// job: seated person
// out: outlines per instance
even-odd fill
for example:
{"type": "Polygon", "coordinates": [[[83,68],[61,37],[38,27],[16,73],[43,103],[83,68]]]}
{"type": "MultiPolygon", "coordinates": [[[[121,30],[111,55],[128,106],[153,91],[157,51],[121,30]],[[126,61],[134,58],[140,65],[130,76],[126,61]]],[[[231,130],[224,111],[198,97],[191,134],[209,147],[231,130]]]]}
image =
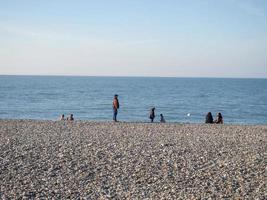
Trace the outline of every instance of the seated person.
{"type": "Polygon", "coordinates": [[[65,120],[64,115],[63,113],[60,118],[60,121],[64,121],[65,120]]]}
{"type": "Polygon", "coordinates": [[[219,124],[223,124],[223,118],[220,112],[219,114],[218,112],[216,120],[215,119],[214,123],[219,124]]]}
{"type": "Polygon", "coordinates": [[[70,117],[67,118],[68,121],[74,121],[74,119],[73,114],[70,114],[70,117]]]}
{"type": "Polygon", "coordinates": [[[208,112],[206,116],[205,124],[206,123],[213,123],[213,118],[211,112],[208,112]]]}
{"type": "Polygon", "coordinates": [[[165,123],[166,122],[164,117],[163,114],[160,114],[160,121],[161,123],[165,123]]]}

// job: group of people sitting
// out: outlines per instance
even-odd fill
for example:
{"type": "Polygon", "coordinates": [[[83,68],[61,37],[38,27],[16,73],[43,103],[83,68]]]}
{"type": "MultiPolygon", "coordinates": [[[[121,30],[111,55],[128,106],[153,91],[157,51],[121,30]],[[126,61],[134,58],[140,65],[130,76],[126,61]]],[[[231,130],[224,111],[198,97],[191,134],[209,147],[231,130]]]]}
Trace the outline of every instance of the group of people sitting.
{"type": "Polygon", "coordinates": [[[213,120],[213,117],[211,112],[208,112],[206,116],[205,124],[206,123],[210,123],[223,124],[223,118],[221,113],[219,112],[217,115],[217,116],[216,120],[213,120]]]}
{"type": "Polygon", "coordinates": [[[65,119],[65,115],[63,113],[60,118],[60,121],[64,121],[65,120],[70,121],[74,121],[74,119],[73,114],[69,114],[71,115],[65,119]]]}

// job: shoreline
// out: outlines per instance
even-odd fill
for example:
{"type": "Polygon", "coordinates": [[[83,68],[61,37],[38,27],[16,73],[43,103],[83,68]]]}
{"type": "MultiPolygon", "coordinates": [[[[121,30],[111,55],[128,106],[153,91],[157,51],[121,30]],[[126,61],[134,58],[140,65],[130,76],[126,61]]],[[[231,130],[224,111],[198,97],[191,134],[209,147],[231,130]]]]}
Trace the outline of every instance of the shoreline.
{"type": "Polygon", "coordinates": [[[232,123],[216,124],[217,123],[210,124],[204,123],[182,122],[168,122],[164,123],[158,122],[154,122],[152,123],[148,121],[144,122],[145,121],[123,121],[113,122],[113,120],[83,120],[85,119],[71,121],[63,120],[62,121],[60,120],[54,119],[56,120],[48,119],[8,119],[0,118],[0,122],[8,121],[13,122],[19,121],[22,122],[59,122],[64,123],[62,122],[77,123],[104,123],[125,124],[149,124],[176,125],[174,124],[181,125],[205,125],[224,126],[267,126],[267,124],[257,124],[239,123],[232,123]]]}

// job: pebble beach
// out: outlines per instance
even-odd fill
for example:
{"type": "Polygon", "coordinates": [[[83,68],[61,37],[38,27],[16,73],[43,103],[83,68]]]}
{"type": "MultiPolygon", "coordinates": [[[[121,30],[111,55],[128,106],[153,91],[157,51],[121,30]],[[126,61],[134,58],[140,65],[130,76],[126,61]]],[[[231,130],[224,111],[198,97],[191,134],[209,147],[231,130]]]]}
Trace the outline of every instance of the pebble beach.
{"type": "Polygon", "coordinates": [[[12,120],[0,120],[0,199],[266,199],[267,195],[266,177],[267,161],[266,157],[267,149],[267,125],[231,125],[203,124],[155,123],[101,122],[79,121],[70,122],[62,121],[12,120]]]}

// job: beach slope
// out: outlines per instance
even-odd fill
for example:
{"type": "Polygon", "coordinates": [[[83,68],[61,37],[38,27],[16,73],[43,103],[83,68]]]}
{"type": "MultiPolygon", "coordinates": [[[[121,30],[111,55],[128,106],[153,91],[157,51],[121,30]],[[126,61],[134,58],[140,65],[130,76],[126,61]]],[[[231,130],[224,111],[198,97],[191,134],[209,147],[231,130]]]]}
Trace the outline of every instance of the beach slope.
{"type": "Polygon", "coordinates": [[[266,191],[266,147],[267,125],[216,125],[194,124],[167,124],[95,122],[77,121],[73,122],[57,121],[13,120],[0,120],[0,199],[36,198],[49,199],[83,199],[209,199],[263,199],[267,196],[266,191]]]}

